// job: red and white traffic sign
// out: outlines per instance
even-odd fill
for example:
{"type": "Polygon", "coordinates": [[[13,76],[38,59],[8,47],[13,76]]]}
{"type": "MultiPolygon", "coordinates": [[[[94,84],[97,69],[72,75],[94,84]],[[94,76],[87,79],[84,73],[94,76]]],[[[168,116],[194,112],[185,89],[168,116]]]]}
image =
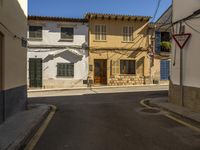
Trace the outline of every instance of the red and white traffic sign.
{"type": "Polygon", "coordinates": [[[191,34],[189,33],[184,33],[182,34],[175,34],[174,33],[173,38],[180,48],[181,49],[183,49],[186,44],[191,36],[191,34]]]}

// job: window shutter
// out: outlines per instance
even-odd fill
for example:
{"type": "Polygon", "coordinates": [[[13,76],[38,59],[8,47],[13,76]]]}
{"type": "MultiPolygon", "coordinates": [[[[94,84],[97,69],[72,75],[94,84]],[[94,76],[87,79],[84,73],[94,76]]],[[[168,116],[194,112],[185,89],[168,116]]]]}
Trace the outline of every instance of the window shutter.
{"type": "Polygon", "coordinates": [[[161,50],[161,33],[158,31],[156,31],[155,34],[155,40],[156,38],[155,45],[155,52],[159,54],[161,50]]]}
{"type": "Polygon", "coordinates": [[[169,79],[170,67],[170,62],[166,60],[161,60],[160,63],[160,76],[161,80],[168,80],[169,79]]]}
{"type": "Polygon", "coordinates": [[[116,74],[120,74],[120,62],[121,61],[117,60],[115,66],[116,64],[115,72],[116,70],[116,74]]]}

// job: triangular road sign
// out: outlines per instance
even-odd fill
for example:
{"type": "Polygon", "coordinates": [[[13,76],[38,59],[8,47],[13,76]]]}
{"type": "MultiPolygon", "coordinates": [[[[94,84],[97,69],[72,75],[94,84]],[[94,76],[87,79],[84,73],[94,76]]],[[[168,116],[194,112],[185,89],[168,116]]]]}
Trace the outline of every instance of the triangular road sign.
{"type": "Polygon", "coordinates": [[[174,33],[173,38],[180,48],[180,49],[184,49],[183,48],[191,36],[191,34],[189,33],[185,33],[183,34],[175,34],[174,33]]]}

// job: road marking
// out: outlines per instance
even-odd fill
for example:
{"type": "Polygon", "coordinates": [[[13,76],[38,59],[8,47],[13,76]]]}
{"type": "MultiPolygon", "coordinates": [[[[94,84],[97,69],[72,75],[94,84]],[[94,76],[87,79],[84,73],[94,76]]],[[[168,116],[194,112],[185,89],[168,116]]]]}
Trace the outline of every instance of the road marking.
{"type": "MultiPolygon", "coordinates": [[[[164,115],[166,117],[178,123],[191,129],[197,131],[195,132],[200,132],[200,128],[199,128],[195,126],[193,126],[193,125],[188,123],[173,116],[168,113],[170,112],[165,111],[163,112],[165,112],[164,115]]],[[[154,109],[154,108],[146,104],[145,103],[146,99],[142,100],[140,102],[141,105],[149,109],[154,109]]]]}
{"type": "Polygon", "coordinates": [[[175,121],[178,122],[178,123],[183,125],[194,130],[198,132],[200,132],[200,128],[196,127],[192,125],[177,118],[175,118],[175,117],[168,114],[165,114],[166,117],[175,121]]]}
{"type": "Polygon", "coordinates": [[[39,140],[42,135],[46,129],[48,125],[53,117],[55,113],[57,108],[55,107],[57,106],[51,105],[52,110],[51,111],[48,116],[43,123],[36,133],[28,143],[24,149],[25,150],[33,150],[33,149],[39,140]]]}
{"type": "Polygon", "coordinates": [[[146,104],[145,103],[146,99],[142,100],[140,102],[141,105],[149,109],[154,109],[154,108],[146,104]]]}

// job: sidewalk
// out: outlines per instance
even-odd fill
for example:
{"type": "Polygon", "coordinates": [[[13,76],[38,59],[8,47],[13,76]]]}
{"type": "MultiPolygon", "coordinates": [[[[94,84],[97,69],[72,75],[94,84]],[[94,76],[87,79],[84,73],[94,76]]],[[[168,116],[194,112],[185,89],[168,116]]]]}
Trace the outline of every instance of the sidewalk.
{"type": "Polygon", "coordinates": [[[168,102],[168,98],[166,97],[162,97],[160,98],[156,98],[146,99],[145,102],[151,106],[155,106],[167,111],[182,118],[194,123],[198,125],[200,125],[200,113],[196,112],[193,111],[187,108],[173,104],[168,102]]]}
{"type": "Polygon", "coordinates": [[[10,150],[23,149],[24,147],[33,135],[40,125],[44,120],[49,113],[51,107],[46,105],[35,105],[34,107],[32,106],[29,110],[21,112],[18,113],[7,120],[7,121],[0,125],[0,150],[10,150]]]}
{"type": "Polygon", "coordinates": [[[105,85],[86,87],[80,87],[64,88],[56,88],[46,89],[42,88],[36,89],[28,89],[29,94],[30,93],[38,92],[42,92],[57,91],[61,91],[76,90],[83,90],[98,89],[103,89],[118,88],[123,88],[138,87],[154,87],[167,86],[168,88],[169,84],[160,84],[162,85],[156,84],[151,84],[145,85],[141,84],[143,85],[130,85],[114,86],[105,86],[105,85]]]}
{"type": "Polygon", "coordinates": [[[88,87],[65,89],[42,89],[32,90],[28,90],[28,97],[38,97],[55,96],[70,96],[77,95],[92,94],[109,93],[117,93],[130,92],[134,92],[151,91],[166,91],[170,88],[169,87],[168,85],[136,85],[132,86],[104,86],[88,87]]]}

